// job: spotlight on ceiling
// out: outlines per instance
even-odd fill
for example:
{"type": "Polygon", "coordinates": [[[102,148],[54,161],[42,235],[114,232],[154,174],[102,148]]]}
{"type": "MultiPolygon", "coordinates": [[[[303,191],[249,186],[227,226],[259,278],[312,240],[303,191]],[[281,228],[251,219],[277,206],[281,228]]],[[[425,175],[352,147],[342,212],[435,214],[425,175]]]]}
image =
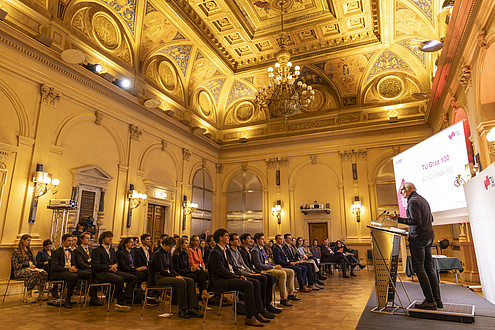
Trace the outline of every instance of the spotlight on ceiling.
{"type": "Polygon", "coordinates": [[[424,52],[434,52],[442,49],[443,48],[443,44],[441,41],[435,40],[427,40],[429,41],[425,41],[419,44],[418,49],[424,52]]]}
{"type": "Polygon", "coordinates": [[[453,7],[455,2],[455,0],[445,0],[442,5],[442,9],[449,9],[453,7]]]}
{"type": "Polygon", "coordinates": [[[129,79],[125,78],[121,79],[115,79],[112,83],[119,87],[124,89],[128,89],[131,85],[131,83],[129,79]]]}
{"type": "Polygon", "coordinates": [[[94,73],[100,73],[104,70],[103,69],[102,65],[98,64],[93,64],[88,63],[83,65],[83,67],[84,67],[90,71],[92,71],[94,73]]]}

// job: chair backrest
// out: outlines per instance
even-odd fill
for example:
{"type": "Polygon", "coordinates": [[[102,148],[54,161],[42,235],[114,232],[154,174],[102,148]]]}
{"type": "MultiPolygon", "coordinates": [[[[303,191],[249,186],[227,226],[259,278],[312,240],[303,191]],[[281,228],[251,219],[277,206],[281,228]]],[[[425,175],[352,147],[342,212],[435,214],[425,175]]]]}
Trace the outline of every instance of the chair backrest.
{"type": "Polygon", "coordinates": [[[150,260],[148,263],[148,272],[147,285],[149,286],[153,286],[155,285],[154,276],[153,262],[150,260]]]}
{"type": "Polygon", "coordinates": [[[51,258],[49,259],[48,260],[48,278],[47,276],[48,281],[52,280],[52,275],[53,275],[51,267],[51,262],[52,262],[51,258]]]}
{"type": "Polygon", "coordinates": [[[10,278],[12,280],[14,280],[19,279],[14,276],[14,269],[11,261],[11,265],[10,278]]]}

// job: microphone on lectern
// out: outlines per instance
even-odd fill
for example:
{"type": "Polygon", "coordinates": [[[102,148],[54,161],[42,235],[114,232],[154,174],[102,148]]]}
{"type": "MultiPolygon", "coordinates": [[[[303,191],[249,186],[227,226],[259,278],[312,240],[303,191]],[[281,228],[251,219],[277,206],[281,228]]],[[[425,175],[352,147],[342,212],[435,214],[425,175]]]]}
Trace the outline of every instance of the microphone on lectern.
{"type": "Polygon", "coordinates": [[[383,216],[385,214],[389,214],[389,211],[385,210],[374,220],[376,221],[371,222],[371,226],[376,227],[382,227],[382,224],[384,219],[381,220],[383,221],[377,222],[379,218],[383,216]]]}

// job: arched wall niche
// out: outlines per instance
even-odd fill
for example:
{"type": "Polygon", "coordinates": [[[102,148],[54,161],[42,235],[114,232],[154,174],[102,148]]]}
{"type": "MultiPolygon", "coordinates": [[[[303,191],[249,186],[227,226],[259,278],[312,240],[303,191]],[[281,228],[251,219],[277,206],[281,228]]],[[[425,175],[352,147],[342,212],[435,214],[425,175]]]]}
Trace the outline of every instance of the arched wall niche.
{"type": "Polygon", "coordinates": [[[484,121],[495,120],[495,75],[492,73],[495,72],[495,46],[492,44],[488,49],[485,54],[484,60],[482,66],[479,86],[480,86],[480,106],[479,120],[484,121]]]}
{"type": "Polygon", "coordinates": [[[332,242],[345,236],[345,226],[341,211],[342,196],[340,187],[342,181],[341,177],[335,169],[329,164],[322,162],[312,163],[308,160],[300,165],[290,174],[289,185],[293,190],[293,195],[291,199],[294,217],[294,229],[293,236],[298,236],[309,237],[309,223],[327,223],[328,231],[327,236],[332,242]],[[311,204],[316,201],[325,206],[329,202],[331,211],[330,215],[323,212],[321,213],[305,215],[299,211],[300,206],[307,204],[311,204]]]}

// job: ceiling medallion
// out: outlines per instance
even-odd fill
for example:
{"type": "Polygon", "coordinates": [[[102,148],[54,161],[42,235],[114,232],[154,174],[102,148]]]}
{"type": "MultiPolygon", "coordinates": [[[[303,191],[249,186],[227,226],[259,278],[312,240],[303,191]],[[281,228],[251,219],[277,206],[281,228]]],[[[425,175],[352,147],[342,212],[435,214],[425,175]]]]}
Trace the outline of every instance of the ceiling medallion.
{"type": "Polygon", "coordinates": [[[113,50],[117,48],[120,44],[120,38],[121,40],[120,32],[116,24],[111,17],[107,14],[102,12],[97,12],[93,17],[93,32],[96,39],[103,47],[109,50],[113,50]]]}
{"type": "Polygon", "coordinates": [[[173,68],[170,63],[166,62],[167,61],[162,61],[159,65],[159,66],[158,70],[160,79],[162,84],[165,88],[166,90],[171,91],[175,89],[177,83],[177,79],[173,68]]]}
{"type": "Polygon", "coordinates": [[[252,117],[254,112],[254,108],[252,103],[250,102],[244,102],[240,104],[236,108],[235,112],[236,118],[240,121],[244,122],[250,120],[252,117]]]}
{"type": "Polygon", "coordinates": [[[277,117],[284,117],[286,123],[287,118],[298,113],[302,107],[307,107],[314,98],[314,92],[311,86],[308,86],[300,80],[294,85],[300,74],[300,67],[296,66],[291,72],[292,63],[290,61],[290,52],[286,49],[288,41],[288,36],[283,30],[283,18],[284,6],[287,0],[282,0],[278,2],[281,9],[281,27],[280,50],[277,55],[277,63],[275,63],[276,75],[272,67],[268,68],[270,82],[256,93],[256,102],[262,108],[268,108],[271,114],[277,117]]]}
{"type": "Polygon", "coordinates": [[[211,99],[207,92],[203,90],[199,92],[198,99],[199,108],[204,117],[209,117],[212,112],[212,106],[211,99]]]}
{"type": "Polygon", "coordinates": [[[401,79],[395,76],[387,76],[379,81],[377,87],[378,93],[379,93],[381,97],[388,99],[393,99],[397,97],[402,93],[403,89],[403,83],[401,79]]]}

